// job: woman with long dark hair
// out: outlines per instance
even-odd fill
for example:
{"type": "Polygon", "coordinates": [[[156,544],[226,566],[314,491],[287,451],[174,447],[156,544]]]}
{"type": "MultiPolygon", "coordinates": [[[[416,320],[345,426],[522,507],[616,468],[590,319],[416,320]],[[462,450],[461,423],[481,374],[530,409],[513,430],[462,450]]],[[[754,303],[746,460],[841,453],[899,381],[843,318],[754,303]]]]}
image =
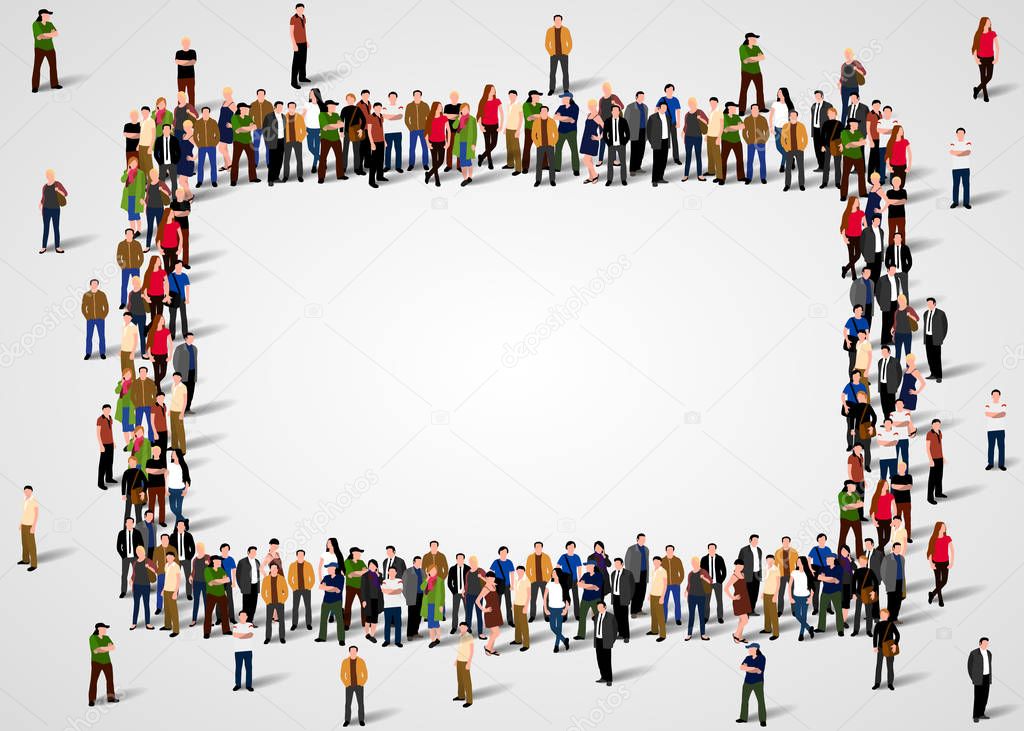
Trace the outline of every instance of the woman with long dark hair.
{"type": "Polygon", "coordinates": [[[312,156],[313,160],[310,172],[316,174],[320,157],[320,143],[321,131],[319,119],[319,114],[328,111],[318,88],[311,88],[309,93],[307,102],[303,109],[303,115],[307,133],[306,141],[308,149],[312,156]]]}
{"type": "Polygon", "coordinates": [[[1000,50],[998,38],[989,17],[985,16],[980,18],[978,26],[973,37],[971,51],[975,61],[979,68],[979,85],[973,88],[973,98],[977,99],[979,93],[983,93],[983,98],[985,102],[989,101],[987,86],[993,77],[994,65],[998,63],[1000,50]]]}
{"type": "Polygon", "coordinates": [[[567,652],[569,648],[569,638],[562,634],[563,623],[567,619],[570,606],[570,578],[557,566],[552,570],[550,582],[545,586],[543,597],[543,610],[555,639],[553,653],[559,653],[559,643],[563,643],[567,652]]]}
{"type": "Polygon", "coordinates": [[[156,315],[153,320],[148,330],[147,341],[150,356],[153,362],[153,379],[158,391],[162,391],[162,379],[167,373],[168,356],[173,350],[173,342],[170,330],[165,326],[163,315],[156,315]]]}
{"type": "MultiPolygon", "coordinates": [[[[733,602],[733,614],[739,619],[736,631],[732,636],[734,643],[740,644],[747,642],[742,632],[747,624],[752,607],[746,583],[744,577],[744,567],[742,559],[737,559],[734,563],[734,567],[723,588],[727,597],[733,602]]],[[[661,611],[652,606],[651,611],[661,611]]]]}
{"type": "Polygon", "coordinates": [[[487,84],[484,88],[481,98],[478,104],[477,119],[482,127],[485,145],[484,151],[478,156],[477,165],[481,167],[485,158],[488,163],[488,169],[493,169],[492,153],[497,144],[498,132],[504,121],[504,114],[501,101],[497,96],[494,84],[487,84]]]}
{"type": "Polygon", "coordinates": [[[789,113],[795,109],[787,87],[780,87],[777,91],[776,99],[771,105],[768,119],[769,127],[773,129],[776,149],[780,155],[780,173],[785,173],[785,153],[782,143],[782,130],[789,119],[789,113]]]}
{"type": "Polygon", "coordinates": [[[946,524],[940,521],[936,523],[928,543],[926,555],[929,561],[935,577],[935,588],[928,592],[928,603],[930,604],[937,598],[940,607],[944,606],[942,591],[943,587],[948,583],[949,571],[953,566],[954,560],[954,549],[951,538],[947,534],[946,524]]]}
{"type": "Polygon", "coordinates": [[[425,176],[425,183],[429,184],[431,177],[435,179],[435,185],[440,188],[439,170],[444,161],[447,148],[451,143],[451,129],[448,118],[443,114],[443,104],[439,101],[434,101],[430,107],[428,141],[430,145],[432,166],[425,176]]]}
{"type": "Polygon", "coordinates": [[[888,480],[879,480],[869,505],[869,513],[877,533],[879,550],[884,549],[891,536],[891,525],[895,507],[895,498],[891,493],[891,489],[888,480]]]}
{"type": "Polygon", "coordinates": [[[797,641],[803,641],[805,631],[809,632],[810,638],[814,638],[815,630],[807,621],[807,612],[812,605],[814,592],[813,585],[813,575],[806,556],[800,556],[795,571],[791,574],[788,586],[790,603],[793,608],[793,613],[800,624],[800,633],[797,641]]]}
{"type": "Polygon", "coordinates": [[[860,209],[860,202],[858,197],[852,195],[848,200],[841,219],[840,234],[847,248],[848,256],[848,263],[843,265],[841,275],[843,279],[849,271],[854,283],[857,278],[856,265],[861,253],[861,236],[865,227],[865,214],[860,209]]]}

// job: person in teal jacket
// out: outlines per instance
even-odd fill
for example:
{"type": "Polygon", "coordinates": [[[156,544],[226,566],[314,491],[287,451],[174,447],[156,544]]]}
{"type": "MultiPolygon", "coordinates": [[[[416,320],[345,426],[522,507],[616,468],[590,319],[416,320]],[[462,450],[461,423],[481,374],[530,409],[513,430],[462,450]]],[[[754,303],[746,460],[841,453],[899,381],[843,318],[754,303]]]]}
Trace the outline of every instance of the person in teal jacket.
{"type": "Polygon", "coordinates": [[[477,119],[470,114],[471,108],[468,103],[463,103],[460,108],[460,116],[456,123],[456,130],[453,142],[453,146],[458,155],[463,178],[461,186],[466,186],[472,182],[472,176],[478,132],[478,126],[477,119]]]}
{"type": "Polygon", "coordinates": [[[120,179],[123,184],[121,203],[121,208],[128,213],[129,227],[138,235],[141,230],[141,219],[145,206],[146,177],[138,168],[138,158],[129,158],[127,169],[120,179]]]}
{"type": "Polygon", "coordinates": [[[420,616],[427,620],[428,634],[430,641],[429,647],[432,648],[440,644],[441,636],[441,620],[445,597],[445,583],[438,574],[436,566],[431,566],[427,575],[422,582],[420,588],[423,594],[420,616]]]}

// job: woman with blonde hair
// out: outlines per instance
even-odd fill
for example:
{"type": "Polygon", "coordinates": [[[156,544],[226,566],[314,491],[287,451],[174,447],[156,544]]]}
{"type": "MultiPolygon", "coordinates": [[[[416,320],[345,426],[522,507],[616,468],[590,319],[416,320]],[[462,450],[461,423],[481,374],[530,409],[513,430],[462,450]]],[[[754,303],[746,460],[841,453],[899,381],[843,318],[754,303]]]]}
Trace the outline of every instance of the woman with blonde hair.
{"type": "MultiPolygon", "coordinates": [[[[899,362],[902,353],[911,354],[912,335],[918,328],[920,317],[913,308],[909,306],[907,296],[901,293],[897,298],[897,308],[893,314],[893,325],[891,331],[894,337],[895,351],[895,357],[899,362]]],[[[914,401],[916,407],[916,397],[914,401]]]]}
{"type": "Polygon", "coordinates": [[[926,554],[935,577],[935,588],[928,592],[928,603],[930,604],[937,598],[940,607],[944,606],[942,590],[948,581],[949,571],[953,566],[954,560],[954,549],[951,538],[947,534],[946,523],[936,522],[929,540],[926,554]]]}
{"type": "Polygon", "coordinates": [[[848,256],[848,263],[842,266],[841,278],[845,278],[848,271],[855,282],[857,280],[856,264],[861,254],[861,236],[865,227],[865,214],[860,209],[860,201],[858,197],[852,195],[848,200],[841,218],[840,234],[847,248],[848,256]]]}
{"type": "Polygon", "coordinates": [[[985,102],[989,101],[987,86],[993,77],[994,65],[998,63],[1000,50],[998,38],[989,17],[982,16],[973,37],[971,51],[975,62],[979,68],[979,85],[973,88],[973,98],[977,99],[978,95],[983,92],[983,98],[985,102]]]}
{"type": "Polygon", "coordinates": [[[889,480],[879,480],[869,505],[869,514],[877,533],[879,549],[884,549],[891,536],[891,527],[895,506],[895,498],[891,492],[889,480]]]}
{"type": "Polygon", "coordinates": [[[455,122],[455,133],[453,141],[453,147],[458,156],[459,164],[463,179],[460,185],[464,187],[472,182],[473,169],[478,132],[477,119],[470,114],[471,106],[467,103],[461,103],[459,110],[459,116],[455,122]]]}
{"type": "Polygon", "coordinates": [[[218,150],[222,157],[223,163],[219,171],[228,171],[231,166],[231,148],[233,141],[233,129],[231,125],[231,120],[236,111],[237,107],[233,97],[233,91],[231,87],[224,87],[222,91],[223,97],[222,105],[219,111],[218,121],[219,137],[218,150]]]}
{"type": "Polygon", "coordinates": [[[916,356],[912,354],[908,353],[906,357],[906,361],[899,399],[903,401],[905,410],[912,412],[916,410],[918,396],[926,388],[926,383],[916,365],[916,356]]]}
{"type": "Polygon", "coordinates": [[[478,104],[477,120],[482,127],[485,144],[485,150],[477,156],[477,165],[481,167],[485,158],[488,163],[488,169],[493,169],[492,153],[498,141],[499,130],[504,124],[504,114],[501,100],[497,97],[496,90],[493,84],[487,84],[484,88],[481,98],[478,104]]]}
{"type": "Polygon", "coordinates": [[[177,165],[178,185],[188,190],[188,179],[194,175],[196,158],[195,153],[194,130],[194,122],[190,119],[185,119],[182,126],[182,136],[179,141],[180,151],[179,161],[177,165]]]}
{"type": "Polygon", "coordinates": [[[580,149],[583,163],[586,167],[589,174],[584,184],[595,183],[599,178],[594,162],[594,158],[599,156],[602,137],[603,121],[598,110],[598,103],[596,99],[591,99],[587,101],[588,111],[584,124],[583,134],[580,149]]]}

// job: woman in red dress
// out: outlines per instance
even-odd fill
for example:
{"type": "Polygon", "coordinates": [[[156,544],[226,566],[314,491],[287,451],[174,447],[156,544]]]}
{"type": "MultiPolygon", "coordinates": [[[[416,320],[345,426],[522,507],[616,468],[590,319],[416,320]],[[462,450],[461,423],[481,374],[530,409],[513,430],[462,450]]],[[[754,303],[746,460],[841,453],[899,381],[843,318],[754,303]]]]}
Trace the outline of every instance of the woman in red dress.
{"type": "Polygon", "coordinates": [[[734,642],[738,644],[745,643],[747,639],[743,638],[743,631],[747,623],[752,609],[749,595],[743,573],[743,560],[737,559],[734,563],[734,568],[724,587],[726,594],[733,602],[733,611],[738,620],[737,630],[733,637],[734,642]]]}
{"type": "Polygon", "coordinates": [[[496,576],[494,572],[488,571],[485,578],[485,585],[475,603],[478,609],[482,610],[484,617],[484,624],[488,631],[489,637],[485,647],[485,654],[497,657],[500,653],[493,649],[500,633],[503,622],[500,601],[500,596],[496,588],[496,576]]]}

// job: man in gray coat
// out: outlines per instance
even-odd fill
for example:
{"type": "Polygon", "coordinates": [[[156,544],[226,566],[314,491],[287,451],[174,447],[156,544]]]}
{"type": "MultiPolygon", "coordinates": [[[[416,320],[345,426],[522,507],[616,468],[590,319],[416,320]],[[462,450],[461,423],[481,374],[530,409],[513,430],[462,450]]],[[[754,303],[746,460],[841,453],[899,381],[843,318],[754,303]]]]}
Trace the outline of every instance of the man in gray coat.
{"type": "Polygon", "coordinates": [[[868,322],[869,329],[872,321],[874,298],[874,284],[871,278],[872,277],[870,265],[865,265],[862,270],[862,277],[853,281],[851,285],[849,298],[852,307],[862,306],[864,315],[868,322]]]}
{"type": "Polygon", "coordinates": [[[886,589],[887,597],[887,606],[893,621],[898,620],[906,578],[906,560],[903,554],[903,546],[899,543],[892,543],[892,551],[882,559],[880,578],[886,589]]]}
{"type": "MultiPolygon", "coordinates": [[[[235,569],[234,578],[242,597],[242,610],[250,618],[255,618],[257,604],[260,594],[260,565],[257,555],[257,547],[249,546],[247,550],[247,555],[238,562],[235,569]]],[[[258,626],[253,622],[254,628],[258,626]]]]}
{"type": "Polygon", "coordinates": [[[423,595],[421,587],[424,575],[421,556],[416,555],[413,560],[413,565],[407,568],[402,574],[403,588],[403,595],[408,608],[406,634],[407,639],[411,640],[418,637],[421,618],[422,599],[423,595]]]}
{"type": "Polygon", "coordinates": [[[629,168],[629,175],[632,176],[642,171],[642,165],[646,144],[646,126],[648,115],[648,107],[645,103],[645,95],[643,91],[637,91],[634,102],[627,105],[624,114],[630,135],[629,168]]]}
{"type": "Polygon", "coordinates": [[[632,574],[635,584],[631,602],[630,614],[634,618],[641,614],[648,581],[650,561],[650,552],[646,545],[646,535],[640,532],[636,538],[636,543],[628,547],[625,553],[624,567],[632,574]]]}
{"type": "Polygon", "coordinates": [[[185,342],[175,348],[172,359],[173,372],[181,373],[187,389],[187,398],[185,412],[190,414],[197,380],[198,366],[198,350],[194,343],[194,336],[192,332],[186,332],[185,342]]]}
{"type": "Polygon", "coordinates": [[[924,314],[923,321],[924,342],[930,373],[927,379],[942,383],[942,374],[941,348],[948,331],[948,324],[946,314],[943,310],[937,308],[935,298],[929,297],[927,301],[927,308],[924,314]]]}
{"type": "Polygon", "coordinates": [[[983,636],[979,641],[979,646],[970,653],[968,659],[968,673],[974,687],[973,720],[976,723],[983,719],[990,719],[985,713],[992,681],[992,654],[989,650],[989,638],[983,636]]]}

